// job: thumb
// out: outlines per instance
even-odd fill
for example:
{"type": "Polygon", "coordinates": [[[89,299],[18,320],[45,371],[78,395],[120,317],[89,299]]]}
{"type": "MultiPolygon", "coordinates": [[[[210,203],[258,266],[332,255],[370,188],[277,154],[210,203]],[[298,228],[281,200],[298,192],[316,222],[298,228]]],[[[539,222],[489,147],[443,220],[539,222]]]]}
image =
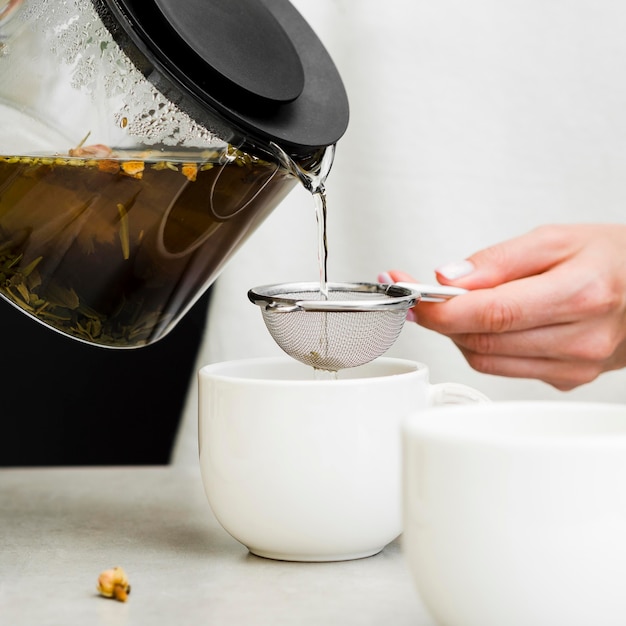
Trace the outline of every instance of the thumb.
{"type": "Polygon", "coordinates": [[[544,272],[567,256],[566,245],[558,245],[550,234],[549,229],[538,229],[526,234],[497,244],[477,252],[464,260],[445,264],[435,270],[438,280],[442,283],[472,289],[488,288],[507,282],[544,272]]]}

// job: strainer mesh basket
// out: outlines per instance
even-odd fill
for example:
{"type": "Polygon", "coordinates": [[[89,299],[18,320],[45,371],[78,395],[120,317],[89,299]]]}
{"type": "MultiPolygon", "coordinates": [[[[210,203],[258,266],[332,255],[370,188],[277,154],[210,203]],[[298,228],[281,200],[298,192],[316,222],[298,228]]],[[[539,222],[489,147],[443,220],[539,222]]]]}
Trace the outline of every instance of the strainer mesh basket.
{"type": "MultiPolygon", "coordinates": [[[[328,297],[324,299],[318,289],[279,292],[275,289],[260,302],[250,295],[252,302],[260,304],[264,321],[269,332],[278,345],[290,356],[317,369],[335,371],[364,364],[383,354],[393,345],[402,329],[408,308],[414,304],[415,300],[410,291],[388,293],[388,285],[339,284],[329,286],[328,297]],[[332,310],[315,310],[317,306],[330,308],[332,310]]],[[[251,294],[263,292],[262,287],[258,290],[251,290],[251,294]]]]}

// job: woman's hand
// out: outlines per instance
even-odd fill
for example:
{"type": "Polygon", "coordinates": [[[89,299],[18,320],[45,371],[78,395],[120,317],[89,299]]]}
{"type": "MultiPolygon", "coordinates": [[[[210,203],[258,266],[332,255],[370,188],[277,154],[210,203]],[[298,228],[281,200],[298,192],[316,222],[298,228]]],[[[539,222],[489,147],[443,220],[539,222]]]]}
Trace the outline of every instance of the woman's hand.
{"type": "MultiPolygon", "coordinates": [[[[596,224],[542,226],[524,235],[483,250],[463,261],[442,266],[436,273],[439,283],[467,288],[472,291],[443,303],[418,303],[414,309],[417,323],[450,337],[474,369],[494,375],[540,379],[561,390],[568,390],[591,381],[603,372],[626,367],[626,225],[596,224]]],[[[393,281],[415,282],[409,274],[392,270],[389,275],[393,281]]]]}

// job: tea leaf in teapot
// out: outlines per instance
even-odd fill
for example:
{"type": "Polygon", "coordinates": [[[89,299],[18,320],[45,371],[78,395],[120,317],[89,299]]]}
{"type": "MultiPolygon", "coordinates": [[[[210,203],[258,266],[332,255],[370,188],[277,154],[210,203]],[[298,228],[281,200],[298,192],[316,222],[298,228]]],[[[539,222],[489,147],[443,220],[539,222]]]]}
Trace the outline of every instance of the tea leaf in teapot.
{"type": "Polygon", "coordinates": [[[21,294],[22,299],[26,304],[30,304],[30,294],[29,290],[25,284],[23,283],[19,283],[16,287],[17,291],[21,294]]]}
{"type": "Polygon", "coordinates": [[[73,288],[66,288],[61,286],[57,283],[51,283],[47,290],[47,297],[51,304],[69,309],[77,309],[80,303],[79,298],[73,288]]]}
{"type": "Polygon", "coordinates": [[[122,203],[118,203],[117,206],[120,217],[120,225],[119,236],[122,249],[123,257],[126,261],[130,258],[130,246],[129,235],[128,214],[126,209],[122,203]]]}
{"type": "Polygon", "coordinates": [[[31,274],[39,264],[43,258],[41,255],[32,261],[26,266],[19,271],[25,277],[29,277],[31,274]]]}

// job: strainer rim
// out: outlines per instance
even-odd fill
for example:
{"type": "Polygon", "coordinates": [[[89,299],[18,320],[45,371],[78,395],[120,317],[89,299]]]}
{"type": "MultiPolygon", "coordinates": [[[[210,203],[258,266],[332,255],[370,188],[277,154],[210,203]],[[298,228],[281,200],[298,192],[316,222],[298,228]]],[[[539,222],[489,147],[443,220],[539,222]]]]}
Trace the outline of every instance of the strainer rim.
{"type": "Polygon", "coordinates": [[[366,293],[381,294],[380,300],[311,300],[280,296],[275,294],[306,292],[318,292],[320,288],[320,282],[294,282],[262,285],[248,290],[248,298],[252,303],[264,308],[269,312],[283,313],[300,311],[305,312],[367,312],[396,309],[406,311],[420,300],[420,294],[414,290],[394,284],[382,283],[354,282],[331,282],[327,284],[329,291],[352,291],[366,293]]]}

